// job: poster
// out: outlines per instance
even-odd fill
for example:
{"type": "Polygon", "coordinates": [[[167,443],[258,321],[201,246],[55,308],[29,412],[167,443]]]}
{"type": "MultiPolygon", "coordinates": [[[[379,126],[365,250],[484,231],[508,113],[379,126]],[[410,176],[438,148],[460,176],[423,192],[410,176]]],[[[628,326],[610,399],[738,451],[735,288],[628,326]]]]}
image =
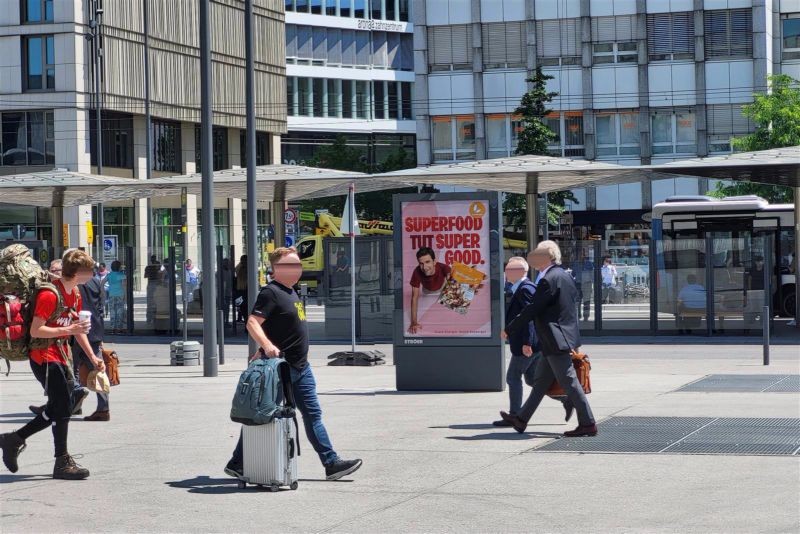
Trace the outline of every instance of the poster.
{"type": "Polygon", "coordinates": [[[403,313],[403,331],[406,338],[433,338],[460,337],[491,338],[490,244],[489,239],[491,227],[488,200],[434,200],[401,202],[402,239],[403,313]]]}

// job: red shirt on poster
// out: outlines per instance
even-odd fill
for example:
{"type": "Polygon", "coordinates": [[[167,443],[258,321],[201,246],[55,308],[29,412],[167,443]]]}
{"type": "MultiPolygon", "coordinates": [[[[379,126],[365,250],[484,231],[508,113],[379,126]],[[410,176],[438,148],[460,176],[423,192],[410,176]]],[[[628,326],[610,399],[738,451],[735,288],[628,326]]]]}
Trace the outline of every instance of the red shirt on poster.
{"type": "MultiPolygon", "coordinates": [[[[61,316],[52,321],[48,321],[56,309],[58,301],[54,292],[50,290],[42,290],[37,294],[34,311],[34,316],[45,320],[48,327],[57,327],[68,326],[72,324],[72,316],[69,309],[74,309],[76,314],[81,311],[81,303],[77,287],[68,295],[61,281],[57,280],[53,283],[61,294],[65,309],[61,316]]],[[[53,337],[53,342],[47,349],[35,349],[30,351],[30,357],[36,364],[53,363],[68,364],[53,337]]]]}
{"type": "Polygon", "coordinates": [[[448,265],[438,262],[436,262],[435,269],[433,276],[425,276],[419,266],[414,269],[410,282],[409,282],[412,287],[417,288],[421,286],[428,291],[440,291],[451,271],[451,269],[448,265]]]}

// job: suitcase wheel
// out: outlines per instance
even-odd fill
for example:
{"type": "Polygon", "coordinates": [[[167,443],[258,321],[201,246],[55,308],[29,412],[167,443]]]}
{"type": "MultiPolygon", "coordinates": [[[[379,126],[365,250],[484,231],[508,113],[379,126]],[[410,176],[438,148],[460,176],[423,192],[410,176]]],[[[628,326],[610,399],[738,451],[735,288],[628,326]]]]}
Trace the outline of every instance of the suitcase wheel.
{"type": "Polygon", "coordinates": [[[279,491],[279,487],[276,485],[271,485],[270,487],[270,491],[273,492],[277,492],[279,491]]]}
{"type": "Polygon", "coordinates": [[[239,489],[243,489],[246,488],[247,485],[245,481],[241,480],[239,480],[237,485],[239,489]]]}
{"type": "Polygon", "coordinates": [[[294,481],[296,482],[292,482],[290,486],[290,490],[294,490],[293,491],[298,489],[298,482],[294,481]]]}

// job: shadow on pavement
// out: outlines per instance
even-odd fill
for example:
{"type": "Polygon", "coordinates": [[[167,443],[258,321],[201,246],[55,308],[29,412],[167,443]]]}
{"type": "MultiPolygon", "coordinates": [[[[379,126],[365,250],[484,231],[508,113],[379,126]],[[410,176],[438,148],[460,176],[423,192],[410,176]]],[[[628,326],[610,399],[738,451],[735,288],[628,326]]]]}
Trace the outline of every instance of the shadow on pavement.
{"type": "Polygon", "coordinates": [[[562,434],[543,432],[527,432],[522,434],[515,432],[511,432],[499,433],[494,433],[482,434],[471,436],[447,436],[447,439],[462,441],[471,441],[492,440],[505,441],[526,440],[538,438],[557,438],[562,436],[562,434]]]}
{"type": "Polygon", "coordinates": [[[237,480],[232,478],[212,478],[205,475],[201,475],[193,478],[180,481],[166,482],[166,484],[173,488],[183,489],[187,489],[189,493],[208,494],[221,494],[238,493],[244,490],[237,487],[237,480]]]}
{"type": "Polygon", "coordinates": [[[30,481],[45,480],[52,480],[52,475],[42,475],[20,474],[2,474],[0,477],[0,484],[4,484],[14,482],[30,481]]]}

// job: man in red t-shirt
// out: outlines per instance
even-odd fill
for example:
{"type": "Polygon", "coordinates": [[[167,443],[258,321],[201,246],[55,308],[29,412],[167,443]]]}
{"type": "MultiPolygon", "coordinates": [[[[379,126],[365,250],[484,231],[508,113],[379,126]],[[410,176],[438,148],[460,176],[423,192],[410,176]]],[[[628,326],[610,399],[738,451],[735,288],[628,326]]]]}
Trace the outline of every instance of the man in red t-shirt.
{"type": "Polygon", "coordinates": [[[411,306],[411,320],[408,332],[412,334],[416,334],[422,329],[418,321],[418,307],[421,288],[423,288],[428,292],[437,292],[441,290],[451,271],[450,267],[435,260],[435,252],[430,247],[422,247],[417,251],[416,256],[419,265],[414,269],[409,283],[412,287],[411,306]]]}
{"type": "MultiPolygon", "coordinates": [[[[17,457],[25,446],[25,441],[34,434],[52,425],[56,461],[53,472],[53,478],[75,480],[89,477],[88,470],[76,464],[67,451],[68,424],[72,409],[71,395],[74,389],[74,376],[71,369],[69,341],[72,335],[87,354],[93,354],[86,334],[90,328],[90,321],[77,322],[78,314],[81,309],[78,285],[85,283],[93,277],[95,262],[88,253],[75,249],[64,254],[62,269],[62,278],[54,281],[54,285],[61,295],[64,310],[58,317],[54,317],[58,304],[58,297],[51,289],[43,289],[38,292],[34,304],[34,314],[30,330],[31,338],[35,340],[50,339],[50,344],[43,347],[39,346],[30,349],[30,365],[35,376],[45,389],[47,400],[44,412],[38,415],[18,431],[0,435],[0,447],[2,451],[4,464],[12,473],[18,470],[17,457]]],[[[96,369],[104,370],[103,361],[95,357],[92,362],[96,369]]]]}

